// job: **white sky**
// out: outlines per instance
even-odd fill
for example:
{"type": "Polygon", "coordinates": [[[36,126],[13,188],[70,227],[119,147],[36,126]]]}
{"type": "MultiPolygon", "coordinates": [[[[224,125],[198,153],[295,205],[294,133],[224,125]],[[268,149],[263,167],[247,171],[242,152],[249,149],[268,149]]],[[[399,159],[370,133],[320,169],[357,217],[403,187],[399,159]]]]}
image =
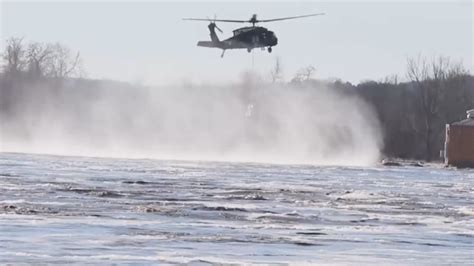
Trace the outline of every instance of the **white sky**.
{"type": "MultiPolygon", "coordinates": [[[[197,40],[209,40],[209,35],[206,22],[181,21],[182,17],[213,17],[215,13],[220,19],[248,19],[254,12],[262,19],[320,12],[326,12],[325,16],[282,22],[261,24],[276,33],[279,41],[272,54],[258,49],[254,51],[254,69],[267,76],[277,56],[281,59],[286,79],[290,79],[299,68],[309,65],[316,66],[316,78],[337,78],[356,83],[362,80],[371,79],[378,80],[395,73],[404,78],[407,57],[421,54],[426,56],[445,55],[462,62],[473,74],[473,5],[471,1],[427,2],[370,2],[348,1],[326,2],[310,1],[264,2],[198,2],[130,2],[116,1],[96,2],[92,1],[82,2],[23,2],[1,1],[1,41],[12,36],[23,37],[27,40],[46,42],[60,42],[81,53],[87,77],[111,79],[148,84],[159,84],[184,81],[203,82],[237,80],[241,73],[252,68],[252,55],[245,50],[229,50],[223,59],[219,58],[221,50],[197,47],[197,40]]],[[[218,36],[223,39],[231,36],[232,30],[245,25],[241,24],[217,23],[225,32],[218,36]]]]}

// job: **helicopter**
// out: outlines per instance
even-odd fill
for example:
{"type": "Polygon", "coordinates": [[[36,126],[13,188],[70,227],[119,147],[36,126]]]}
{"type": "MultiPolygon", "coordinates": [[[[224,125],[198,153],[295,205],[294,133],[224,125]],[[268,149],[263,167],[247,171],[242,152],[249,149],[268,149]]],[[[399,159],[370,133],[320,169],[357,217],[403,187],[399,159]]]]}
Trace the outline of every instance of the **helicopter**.
{"type": "Polygon", "coordinates": [[[253,14],[249,20],[240,20],[216,19],[216,17],[212,20],[208,18],[207,19],[193,18],[183,18],[183,20],[202,21],[207,21],[211,23],[207,26],[210,32],[211,41],[198,41],[197,46],[222,49],[221,57],[223,57],[226,50],[231,49],[246,49],[250,53],[255,48],[260,48],[265,51],[265,47],[270,54],[272,51],[272,47],[278,45],[278,39],[273,31],[271,31],[264,27],[256,26],[257,23],[261,23],[310,17],[315,16],[323,15],[326,13],[316,13],[312,14],[263,20],[257,19],[257,14],[253,14]],[[233,36],[227,39],[220,41],[215,30],[216,28],[220,33],[224,33],[216,24],[216,22],[243,23],[251,23],[253,26],[244,27],[233,30],[233,36]]]}

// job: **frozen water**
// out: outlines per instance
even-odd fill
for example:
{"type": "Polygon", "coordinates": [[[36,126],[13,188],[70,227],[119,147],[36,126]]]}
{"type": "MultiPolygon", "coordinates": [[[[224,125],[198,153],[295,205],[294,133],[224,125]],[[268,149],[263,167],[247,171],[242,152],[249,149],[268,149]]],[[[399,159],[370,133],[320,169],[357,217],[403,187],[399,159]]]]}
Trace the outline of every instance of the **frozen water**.
{"type": "Polygon", "coordinates": [[[227,263],[351,264],[410,264],[414,265],[473,264],[474,234],[474,171],[426,167],[371,168],[208,162],[110,159],[0,153],[0,264],[17,263],[118,263],[163,264],[186,263],[196,264],[227,263]]]}

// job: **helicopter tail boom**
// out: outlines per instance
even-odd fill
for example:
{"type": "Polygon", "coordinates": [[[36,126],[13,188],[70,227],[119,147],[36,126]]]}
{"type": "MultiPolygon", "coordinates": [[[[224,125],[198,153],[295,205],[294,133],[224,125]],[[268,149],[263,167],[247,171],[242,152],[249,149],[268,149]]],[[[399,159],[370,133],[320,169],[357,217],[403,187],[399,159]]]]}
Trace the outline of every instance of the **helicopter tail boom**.
{"type": "Polygon", "coordinates": [[[213,48],[222,48],[219,42],[209,41],[199,41],[197,44],[197,46],[213,48]]]}

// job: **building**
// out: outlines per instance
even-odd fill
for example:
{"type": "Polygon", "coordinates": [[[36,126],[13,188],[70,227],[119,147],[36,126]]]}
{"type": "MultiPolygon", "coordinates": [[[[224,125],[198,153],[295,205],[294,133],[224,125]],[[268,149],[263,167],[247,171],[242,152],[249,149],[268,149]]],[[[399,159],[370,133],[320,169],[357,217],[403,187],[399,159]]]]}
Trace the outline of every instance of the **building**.
{"type": "Polygon", "coordinates": [[[446,125],[445,157],[445,164],[460,167],[474,167],[474,109],[467,111],[467,119],[461,121],[446,125]]]}

